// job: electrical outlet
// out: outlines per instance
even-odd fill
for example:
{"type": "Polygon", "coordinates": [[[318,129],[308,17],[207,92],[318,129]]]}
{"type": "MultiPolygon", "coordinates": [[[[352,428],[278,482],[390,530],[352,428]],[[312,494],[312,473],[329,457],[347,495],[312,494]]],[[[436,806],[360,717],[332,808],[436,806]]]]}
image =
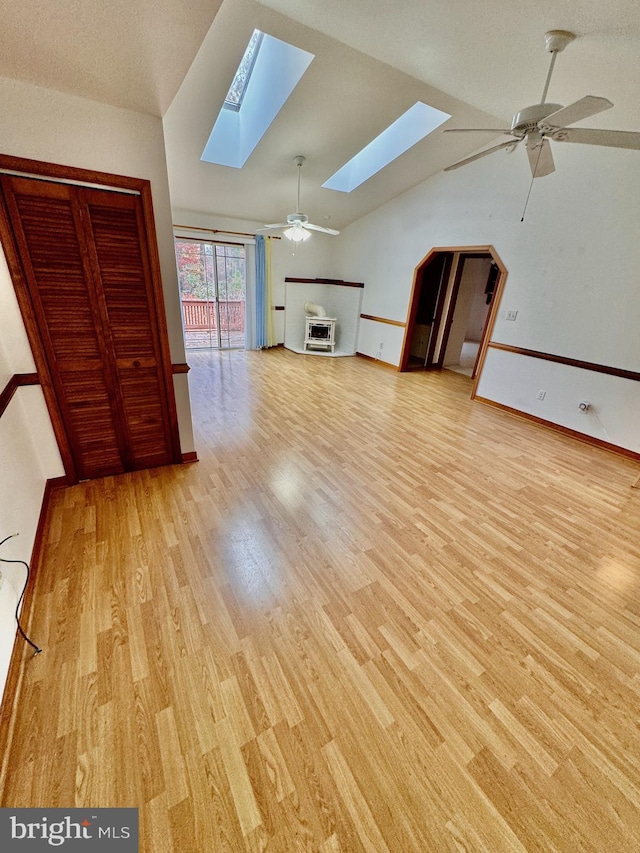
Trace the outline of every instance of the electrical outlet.
{"type": "Polygon", "coordinates": [[[546,393],[546,391],[544,390],[540,390],[537,395],[537,400],[541,401],[545,399],[546,393]]]}
{"type": "Polygon", "coordinates": [[[379,346],[379,350],[382,351],[383,349],[383,342],[380,342],[379,346]]]}
{"type": "Polygon", "coordinates": [[[517,317],[518,311],[516,310],[507,310],[506,315],[506,320],[511,321],[515,321],[517,317]]]}

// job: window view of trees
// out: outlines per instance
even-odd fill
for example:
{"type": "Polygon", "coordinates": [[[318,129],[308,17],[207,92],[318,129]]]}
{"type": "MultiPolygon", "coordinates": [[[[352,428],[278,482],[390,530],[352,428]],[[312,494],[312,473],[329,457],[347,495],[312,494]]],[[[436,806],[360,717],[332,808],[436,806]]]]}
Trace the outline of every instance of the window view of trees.
{"type": "Polygon", "coordinates": [[[246,265],[244,247],[240,245],[217,244],[209,241],[178,239],[176,243],[176,256],[182,308],[186,348],[235,348],[244,346],[246,265]]]}
{"type": "Polygon", "coordinates": [[[230,109],[239,110],[255,63],[260,46],[262,42],[263,33],[256,29],[253,33],[251,37],[224,101],[224,106],[230,109]]]}
{"type": "Polygon", "coordinates": [[[243,246],[218,245],[212,243],[192,240],[177,240],[176,245],[176,252],[180,289],[181,295],[198,299],[215,299],[215,285],[213,273],[214,256],[216,265],[220,298],[227,298],[231,300],[243,300],[245,296],[245,252],[243,246]]]}

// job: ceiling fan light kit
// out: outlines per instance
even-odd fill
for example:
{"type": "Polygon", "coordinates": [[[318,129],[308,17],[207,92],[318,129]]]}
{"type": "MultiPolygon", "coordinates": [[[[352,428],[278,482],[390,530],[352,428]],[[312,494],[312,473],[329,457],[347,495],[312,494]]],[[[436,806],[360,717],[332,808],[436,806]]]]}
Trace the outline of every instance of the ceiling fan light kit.
{"type": "Polygon", "coordinates": [[[303,242],[310,238],[311,234],[300,224],[296,223],[291,227],[284,230],[283,235],[293,242],[303,242]]]}
{"type": "Polygon", "coordinates": [[[258,229],[256,233],[279,228],[285,229],[282,234],[293,242],[304,242],[311,236],[310,231],[318,231],[332,236],[336,236],[340,233],[339,231],[310,223],[307,215],[300,212],[300,184],[301,168],[306,158],[302,155],[297,155],[292,159],[298,169],[297,190],[297,197],[296,212],[287,215],[287,222],[266,225],[262,228],[258,229]]]}
{"type": "Polygon", "coordinates": [[[489,132],[502,133],[514,137],[510,141],[500,144],[446,167],[444,171],[454,170],[499,150],[511,152],[524,140],[533,179],[543,177],[555,171],[549,138],[555,142],[568,142],[640,150],[640,133],[623,131],[574,128],[568,126],[611,108],[614,104],[606,98],[589,95],[565,107],[560,104],[547,102],[546,98],[557,55],[565,49],[576,37],[573,33],[563,30],[551,30],[545,34],[545,47],[552,55],[540,103],[525,107],[514,115],[510,129],[445,129],[445,132],[489,132]]]}

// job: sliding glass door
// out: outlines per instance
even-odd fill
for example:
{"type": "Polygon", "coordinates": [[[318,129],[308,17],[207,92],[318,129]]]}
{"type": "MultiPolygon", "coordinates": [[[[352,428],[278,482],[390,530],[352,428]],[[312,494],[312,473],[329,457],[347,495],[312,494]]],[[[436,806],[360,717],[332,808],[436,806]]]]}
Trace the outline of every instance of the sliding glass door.
{"type": "Polygon", "coordinates": [[[224,349],[243,348],[245,344],[245,315],[246,269],[244,246],[211,241],[176,238],[176,253],[186,349],[207,348],[224,349]]]}

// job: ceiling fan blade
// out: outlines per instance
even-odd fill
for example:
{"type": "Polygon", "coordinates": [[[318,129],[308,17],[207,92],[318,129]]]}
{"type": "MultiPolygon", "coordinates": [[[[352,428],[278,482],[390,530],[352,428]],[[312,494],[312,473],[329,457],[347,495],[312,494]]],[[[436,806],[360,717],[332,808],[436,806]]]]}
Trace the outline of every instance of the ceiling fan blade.
{"type": "Polygon", "coordinates": [[[508,129],[482,128],[453,128],[451,129],[446,129],[442,132],[449,133],[463,133],[474,132],[493,133],[510,134],[512,130],[508,129]]]}
{"type": "Polygon", "coordinates": [[[550,174],[555,171],[555,167],[550,145],[547,139],[542,137],[538,132],[532,132],[528,134],[526,141],[526,148],[532,174],[534,178],[542,177],[550,174]]]}
{"type": "Polygon", "coordinates": [[[577,129],[563,128],[551,137],[558,142],[569,142],[629,149],[640,150],[640,132],[635,132],[581,128],[577,129]]]}
{"type": "Polygon", "coordinates": [[[567,126],[613,107],[612,102],[605,98],[588,95],[577,101],[545,117],[540,123],[541,129],[552,128],[563,128],[567,126]]]}
{"type": "Polygon", "coordinates": [[[258,229],[256,229],[256,233],[259,233],[263,231],[278,228],[285,228],[289,227],[290,223],[278,223],[274,224],[269,224],[262,227],[258,229]]]}
{"type": "Polygon", "coordinates": [[[315,225],[308,222],[301,226],[307,229],[321,232],[336,236],[340,234],[340,231],[320,226],[315,225]]]}
{"type": "Polygon", "coordinates": [[[445,168],[444,171],[449,171],[453,170],[484,157],[496,151],[503,149],[511,148],[512,150],[519,144],[519,140],[511,140],[488,149],[445,168]]]}

